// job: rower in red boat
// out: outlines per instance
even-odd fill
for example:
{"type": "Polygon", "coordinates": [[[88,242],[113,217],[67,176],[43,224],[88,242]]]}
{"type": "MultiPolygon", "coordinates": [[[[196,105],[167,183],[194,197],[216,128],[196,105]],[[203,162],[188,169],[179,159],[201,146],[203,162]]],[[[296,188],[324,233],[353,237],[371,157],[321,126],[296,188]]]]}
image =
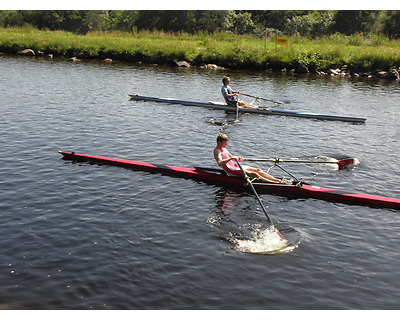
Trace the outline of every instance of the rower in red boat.
{"type": "MultiPolygon", "coordinates": [[[[214,155],[215,159],[220,167],[223,168],[228,175],[237,176],[244,176],[239,166],[235,160],[240,161],[244,161],[244,158],[240,156],[232,156],[226,148],[229,140],[226,134],[221,133],[217,137],[217,145],[214,151],[214,155]]],[[[274,183],[287,183],[286,179],[278,179],[268,174],[261,169],[248,166],[242,165],[243,170],[248,174],[250,178],[254,178],[262,180],[267,182],[274,183]]]]}

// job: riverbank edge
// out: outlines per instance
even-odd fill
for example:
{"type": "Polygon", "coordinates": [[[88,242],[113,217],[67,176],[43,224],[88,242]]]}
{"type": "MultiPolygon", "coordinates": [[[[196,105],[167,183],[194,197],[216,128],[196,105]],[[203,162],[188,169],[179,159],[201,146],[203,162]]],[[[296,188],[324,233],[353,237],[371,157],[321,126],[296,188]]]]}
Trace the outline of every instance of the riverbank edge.
{"type": "Polygon", "coordinates": [[[200,68],[214,70],[233,70],[237,71],[242,70],[266,72],[278,72],[296,75],[300,74],[304,75],[308,74],[315,75],[337,77],[360,78],[378,79],[400,81],[400,68],[390,68],[386,70],[364,71],[360,70],[354,71],[352,66],[346,65],[339,67],[316,70],[304,64],[298,63],[299,64],[287,63],[281,61],[273,67],[268,67],[268,62],[266,65],[254,64],[247,62],[243,65],[236,63],[238,61],[226,62],[226,66],[222,66],[212,63],[208,63],[194,59],[193,61],[181,60],[177,58],[167,59],[165,57],[149,56],[143,55],[139,57],[132,55],[127,52],[122,53],[109,51],[101,54],[91,54],[87,52],[83,52],[77,49],[70,48],[67,55],[56,52],[50,52],[46,49],[40,50],[28,48],[21,49],[14,46],[8,47],[1,44],[0,51],[0,55],[4,54],[12,56],[18,56],[37,57],[47,59],[57,58],[69,61],[76,62],[87,60],[101,61],[107,63],[121,62],[126,63],[144,64],[174,66],[181,68],[200,68]]]}

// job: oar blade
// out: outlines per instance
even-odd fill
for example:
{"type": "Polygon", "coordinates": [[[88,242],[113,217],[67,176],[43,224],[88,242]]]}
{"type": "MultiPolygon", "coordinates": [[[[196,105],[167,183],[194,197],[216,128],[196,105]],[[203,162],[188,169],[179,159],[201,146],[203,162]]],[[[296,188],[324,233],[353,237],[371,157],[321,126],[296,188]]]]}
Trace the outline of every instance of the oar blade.
{"type": "Polygon", "coordinates": [[[338,165],[338,169],[341,170],[346,168],[355,164],[355,159],[353,158],[348,158],[344,159],[338,160],[337,165],[338,165]]]}
{"type": "Polygon", "coordinates": [[[286,239],[274,225],[273,230],[273,232],[277,234],[280,238],[282,240],[286,239]]]}

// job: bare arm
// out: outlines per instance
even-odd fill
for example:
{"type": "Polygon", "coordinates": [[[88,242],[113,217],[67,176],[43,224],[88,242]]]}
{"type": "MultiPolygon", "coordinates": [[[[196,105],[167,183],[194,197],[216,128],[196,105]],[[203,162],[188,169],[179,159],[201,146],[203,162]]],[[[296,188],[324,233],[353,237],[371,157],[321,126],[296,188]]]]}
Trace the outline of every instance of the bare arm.
{"type": "Polygon", "coordinates": [[[244,158],[239,156],[232,156],[229,152],[229,156],[231,157],[224,159],[222,157],[222,152],[218,149],[217,148],[214,152],[214,156],[216,161],[217,161],[218,165],[222,167],[224,165],[230,161],[233,160],[237,159],[239,161],[244,161],[244,158]]]}

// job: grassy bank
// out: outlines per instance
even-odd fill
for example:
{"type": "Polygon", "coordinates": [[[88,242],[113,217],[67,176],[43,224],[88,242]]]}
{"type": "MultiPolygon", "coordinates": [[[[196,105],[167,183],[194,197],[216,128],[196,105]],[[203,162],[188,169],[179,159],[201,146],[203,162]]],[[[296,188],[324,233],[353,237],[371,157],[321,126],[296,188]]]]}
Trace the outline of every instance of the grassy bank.
{"type": "Polygon", "coordinates": [[[100,59],[109,58],[120,61],[168,64],[176,60],[186,60],[194,65],[209,64],[215,64],[228,68],[263,70],[267,69],[280,70],[284,68],[295,69],[302,65],[306,66],[312,72],[345,66],[354,72],[396,69],[400,67],[400,40],[392,40],[378,36],[367,38],[360,35],[349,37],[341,35],[336,35],[315,40],[294,37],[289,39],[289,45],[276,47],[273,37],[267,39],[266,48],[264,39],[253,36],[239,36],[225,33],[217,34],[173,34],[161,32],[146,32],[128,33],[116,32],[110,33],[94,32],[83,36],[61,31],[42,31],[32,28],[8,28],[0,30],[0,51],[14,54],[23,49],[28,48],[57,56],[76,57],[84,59],[100,59]]]}

